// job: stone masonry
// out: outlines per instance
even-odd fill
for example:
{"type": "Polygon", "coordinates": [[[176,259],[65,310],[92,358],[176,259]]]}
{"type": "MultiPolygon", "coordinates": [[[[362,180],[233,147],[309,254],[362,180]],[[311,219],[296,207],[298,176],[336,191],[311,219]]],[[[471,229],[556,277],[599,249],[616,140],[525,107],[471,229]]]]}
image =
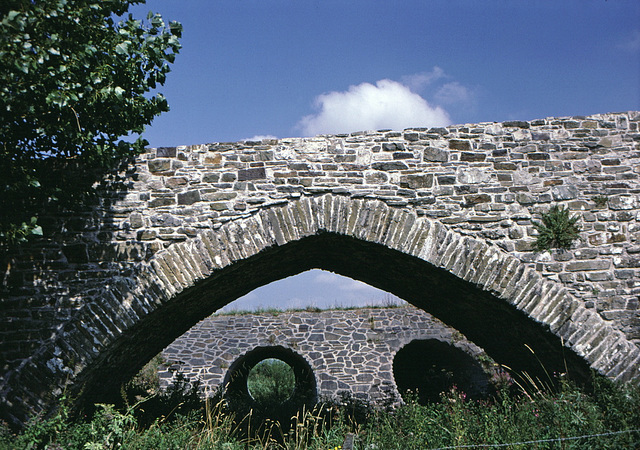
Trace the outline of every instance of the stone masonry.
{"type": "Polygon", "coordinates": [[[29,414],[49,408],[56,393],[83,392],[88,401],[104,400],[117,391],[120,383],[186,330],[227,303],[263,284],[313,268],[321,268],[356,278],[400,296],[464,333],[497,361],[532,370],[531,355],[521,350],[525,344],[538,345],[538,355],[558,365],[565,347],[577,368],[581,363],[619,381],[640,380],[639,238],[640,111],[579,117],[458,125],[449,127],[351,133],[342,135],[149,149],[124,176],[124,183],[108,185],[95,207],[41,218],[46,238],[33,241],[4,264],[0,340],[2,419],[21,424],[29,414]],[[570,250],[535,253],[530,249],[535,237],[534,221],[554,203],[569,207],[582,226],[581,238],[570,250]]]}
{"type": "Polygon", "coordinates": [[[339,393],[346,392],[358,398],[372,402],[397,402],[400,398],[394,375],[394,358],[397,352],[412,341],[434,339],[446,343],[477,360],[481,360],[488,376],[494,369],[487,354],[459,333],[417,308],[412,307],[370,308],[347,310],[269,312],[235,315],[214,315],[200,322],[162,351],[165,368],[159,371],[162,386],[167,388],[179,371],[189,379],[201,381],[204,392],[213,392],[222,387],[233,362],[244,354],[257,348],[285,347],[300,355],[308,362],[315,376],[318,396],[322,398],[336,398],[339,393]]]}

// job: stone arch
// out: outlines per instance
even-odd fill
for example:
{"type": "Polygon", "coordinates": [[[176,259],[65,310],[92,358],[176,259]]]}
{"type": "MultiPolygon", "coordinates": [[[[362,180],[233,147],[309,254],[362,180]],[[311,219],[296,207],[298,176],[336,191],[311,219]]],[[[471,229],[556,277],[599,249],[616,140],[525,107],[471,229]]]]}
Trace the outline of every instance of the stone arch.
{"type": "Polygon", "coordinates": [[[396,352],[393,362],[393,372],[398,390],[406,402],[406,392],[410,391],[417,396],[417,400],[422,404],[438,401],[442,392],[446,392],[454,386],[462,392],[474,398],[480,398],[486,396],[489,390],[489,374],[473,356],[454,345],[440,340],[433,339],[414,339],[396,352]]]}
{"type": "Polygon", "coordinates": [[[273,358],[283,361],[292,368],[295,378],[295,385],[291,396],[282,404],[277,406],[278,420],[283,423],[304,408],[309,409],[318,399],[316,379],[310,364],[304,357],[292,350],[281,346],[269,346],[267,347],[258,347],[238,357],[230,366],[224,379],[224,397],[231,409],[240,417],[246,416],[251,409],[257,409],[258,405],[252,397],[248,390],[247,381],[250,371],[258,364],[266,359],[273,358]]]}
{"type": "Polygon", "coordinates": [[[549,280],[509,254],[486,242],[453,232],[440,222],[423,217],[408,209],[390,206],[380,201],[327,194],[263,207],[258,213],[225,224],[216,229],[203,230],[192,239],[169,246],[139,266],[132,275],[110,280],[104,287],[100,301],[84,305],[72,319],[62,326],[52,340],[13,372],[3,389],[18,421],[30,412],[48,407],[48,392],[59,392],[67,383],[72,394],[82,393],[85,401],[108,401],[110,393],[116,393],[121,382],[188,328],[225,304],[266,283],[313,268],[323,268],[354,278],[395,294],[446,322],[485,349],[494,359],[515,369],[539,373],[538,359],[545,362],[547,370],[564,370],[565,363],[576,378],[587,379],[589,365],[608,377],[623,380],[640,378],[640,350],[599,316],[576,299],[560,284],[549,280]],[[525,343],[536,351],[535,357],[526,349],[525,343]],[[20,392],[10,387],[21,386],[20,392]]]}

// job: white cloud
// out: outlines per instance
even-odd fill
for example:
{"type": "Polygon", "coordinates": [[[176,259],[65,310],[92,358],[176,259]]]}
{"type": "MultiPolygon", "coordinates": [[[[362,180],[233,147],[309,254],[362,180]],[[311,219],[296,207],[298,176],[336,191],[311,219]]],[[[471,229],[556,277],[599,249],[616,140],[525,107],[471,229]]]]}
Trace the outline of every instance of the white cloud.
{"type": "Polygon", "coordinates": [[[375,291],[375,288],[365,283],[346,277],[325,271],[320,271],[314,276],[313,280],[315,283],[329,285],[334,289],[342,291],[354,292],[355,291],[375,291]]]}
{"type": "Polygon", "coordinates": [[[355,280],[349,279],[342,282],[339,286],[340,290],[351,292],[373,291],[377,289],[365,283],[355,280]]]}
{"type": "Polygon", "coordinates": [[[399,130],[410,127],[421,127],[444,126],[451,124],[450,119],[446,111],[440,107],[431,106],[425,99],[410,90],[407,86],[395,81],[385,79],[377,81],[375,85],[368,83],[364,83],[350,87],[347,91],[322,94],[316,98],[315,105],[318,110],[316,114],[304,117],[298,124],[304,135],[309,136],[320,134],[333,134],[367,130],[374,130],[387,128],[399,130]]]}
{"type": "Polygon", "coordinates": [[[472,98],[472,95],[469,89],[457,82],[451,82],[445,84],[439,88],[435,95],[436,101],[443,104],[466,103],[470,102],[472,98]]]}
{"type": "Polygon", "coordinates": [[[431,72],[423,72],[415,74],[402,77],[402,83],[408,87],[414,92],[418,92],[420,91],[437,80],[446,76],[443,70],[439,66],[435,66],[431,72]]]}
{"type": "Polygon", "coordinates": [[[261,287],[232,302],[224,307],[223,311],[266,309],[271,308],[283,309],[292,308],[303,309],[308,306],[324,308],[371,305],[387,305],[391,303],[402,301],[393,295],[362,282],[324,270],[315,269],[282,279],[261,287]]]}
{"type": "Polygon", "coordinates": [[[316,283],[325,284],[334,284],[339,277],[334,273],[322,270],[314,270],[315,274],[312,281],[316,283]]]}
{"type": "Polygon", "coordinates": [[[242,140],[245,141],[253,141],[258,142],[266,139],[267,140],[277,139],[277,137],[272,135],[256,135],[250,138],[242,140]]]}

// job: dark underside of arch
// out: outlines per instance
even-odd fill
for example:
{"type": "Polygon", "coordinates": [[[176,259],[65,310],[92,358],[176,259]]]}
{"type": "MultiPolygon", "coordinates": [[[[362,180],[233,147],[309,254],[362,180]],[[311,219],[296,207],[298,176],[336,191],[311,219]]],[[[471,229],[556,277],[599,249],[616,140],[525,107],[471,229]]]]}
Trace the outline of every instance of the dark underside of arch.
{"type": "Polygon", "coordinates": [[[534,321],[506,302],[447,272],[420,259],[380,245],[337,234],[323,232],[280,246],[274,246],[215,272],[208,278],[187,289],[147,316],[101,354],[99,360],[84,370],[74,385],[77,393],[82,389],[82,402],[104,402],[117,400],[121,384],[126,381],[157,353],[198,322],[220,308],[252,290],[269,283],[314,268],[324,269],[359,280],[396,295],[433,315],[461,332],[469,339],[484,349],[496,361],[509,367],[516,373],[525,373],[548,382],[548,373],[568,371],[569,376],[579,383],[586,383],[590,378],[590,370],[587,363],[572,351],[562,346],[560,339],[549,331],[547,327],[534,321]]]}
{"type": "Polygon", "coordinates": [[[480,399],[486,397],[489,393],[489,374],[485,372],[480,364],[470,355],[448,343],[435,339],[414,340],[399,350],[394,358],[393,367],[394,376],[398,390],[406,401],[414,396],[420,404],[438,401],[443,393],[455,387],[474,399],[480,399]]]}

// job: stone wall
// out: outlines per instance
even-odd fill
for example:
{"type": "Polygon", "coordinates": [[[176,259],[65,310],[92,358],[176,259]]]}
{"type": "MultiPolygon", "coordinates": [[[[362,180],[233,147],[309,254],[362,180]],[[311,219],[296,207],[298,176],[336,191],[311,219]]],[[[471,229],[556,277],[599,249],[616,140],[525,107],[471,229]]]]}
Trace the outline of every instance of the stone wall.
{"type": "Polygon", "coordinates": [[[636,342],[640,342],[639,280],[640,228],[638,217],[640,157],[640,112],[579,117],[477,124],[439,128],[359,133],[303,139],[266,140],[261,142],[223,143],[152,150],[138,162],[138,180],[124,202],[118,202],[119,224],[115,237],[120,242],[137,242],[135,252],[154,252],[174,242],[188,239],[200,230],[253,214],[260,209],[304,196],[331,193],[355,198],[378,199],[391,206],[405,207],[446,224],[459,233],[495,243],[550,278],[562,282],[570,291],[636,342]],[[581,218],[582,238],[571,250],[538,254],[531,251],[535,233],[532,223],[553,204],[564,205],[581,218]]]}
{"type": "MultiPolygon", "coordinates": [[[[339,393],[349,393],[355,397],[375,403],[396,403],[400,398],[394,374],[394,358],[397,352],[413,341],[426,340],[439,340],[476,360],[478,365],[486,370],[488,376],[465,380],[478,391],[486,390],[487,378],[495,369],[486,353],[458,332],[417,308],[407,306],[395,308],[368,308],[348,310],[266,312],[262,313],[235,315],[214,315],[200,322],[166,348],[162,353],[166,368],[159,371],[162,386],[166,388],[173,380],[178,371],[191,380],[201,380],[204,392],[213,392],[222,387],[234,362],[243,355],[258,348],[284,347],[298,354],[308,362],[315,376],[318,396],[322,398],[336,398],[339,393]]],[[[441,370],[450,363],[446,357],[433,358],[432,364],[441,370]]]]}
{"type": "Polygon", "coordinates": [[[619,380],[640,379],[639,231],[640,112],[460,125],[450,127],[352,133],[343,135],[151,149],[139,157],[122,182],[106,186],[97,204],[78,211],[40,217],[47,239],[34,240],[4,265],[0,330],[0,395],[13,422],[17,416],[46,408],[52,395],[70,385],[104,389],[99,379],[110,379],[109,390],[195,323],[253,288],[305,269],[322,268],[357,278],[392,292],[433,313],[492,352],[518,360],[516,345],[540,339],[553,354],[557,339],[603,374],[619,380]],[[581,238],[570,250],[536,254],[530,247],[535,238],[533,223],[553,204],[565,205],[581,220],[581,238]],[[519,325],[506,343],[492,336],[501,331],[496,321],[519,325]]]}

